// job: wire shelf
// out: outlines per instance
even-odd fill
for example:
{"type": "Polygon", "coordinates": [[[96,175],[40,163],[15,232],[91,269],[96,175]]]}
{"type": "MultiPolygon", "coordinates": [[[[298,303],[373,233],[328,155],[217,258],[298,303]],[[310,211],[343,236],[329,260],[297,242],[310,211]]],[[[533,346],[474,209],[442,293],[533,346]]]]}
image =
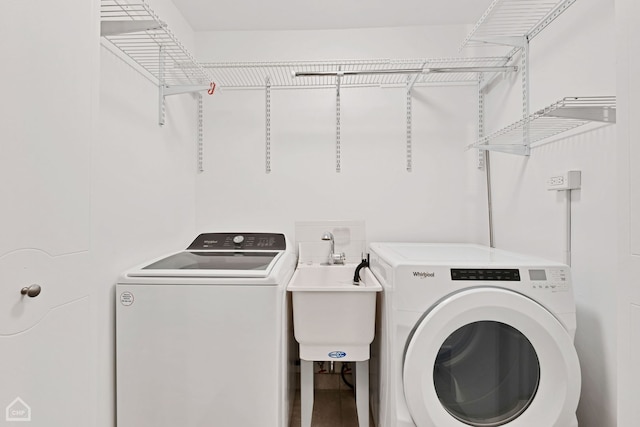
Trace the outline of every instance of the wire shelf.
{"type": "Polygon", "coordinates": [[[304,76],[294,77],[295,72],[370,72],[373,74],[344,75],[340,77],[340,87],[406,86],[408,73],[402,73],[401,70],[412,69],[424,69],[424,73],[416,73],[415,85],[441,85],[478,82],[478,72],[467,71],[442,73],[428,72],[429,68],[499,67],[505,66],[510,58],[504,57],[482,57],[476,58],[403,59],[399,60],[384,59],[362,60],[261,62],[202,63],[203,67],[210,71],[217,85],[229,89],[264,88],[267,77],[272,88],[311,88],[336,87],[337,79],[336,75],[324,76],[304,76]]]}
{"type": "Polygon", "coordinates": [[[209,85],[213,80],[212,76],[199,64],[176,37],[150,8],[145,2],[134,4],[129,4],[121,0],[101,0],[101,35],[148,73],[156,79],[158,84],[169,86],[200,85],[209,85]]]}
{"type": "Polygon", "coordinates": [[[529,145],[591,122],[616,123],[616,96],[603,96],[601,97],[567,97],[551,105],[532,114],[528,117],[485,137],[468,147],[519,154],[528,154],[529,145]]]}
{"type": "Polygon", "coordinates": [[[460,49],[467,47],[478,46],[488,43],[509,45],[513,46],[516,39],[521,39],[526,36],[531,39],[577,0],[494,0],[462,43],[460,49]]]}

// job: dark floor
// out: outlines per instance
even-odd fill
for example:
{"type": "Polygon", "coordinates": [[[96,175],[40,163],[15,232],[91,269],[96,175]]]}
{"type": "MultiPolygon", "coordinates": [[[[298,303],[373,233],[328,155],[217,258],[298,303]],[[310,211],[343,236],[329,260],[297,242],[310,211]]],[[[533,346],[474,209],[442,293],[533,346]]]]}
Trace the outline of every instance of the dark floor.
{"type": "MultiPolygon", "coordinates": [[[[354,392],[343,382],[338,374],[316,374],[314,378],[315,385],[314,404],[311,427],[358,427],[358,422],[354,392]]],[[[297,390],[294,402],[294,406],[291,421],[291,427],[300,427],[301,423],[300,396],[299,390],[297,390]]],[[[369,423],[370,427],[375,427],[371,417],[369,423]]]]}

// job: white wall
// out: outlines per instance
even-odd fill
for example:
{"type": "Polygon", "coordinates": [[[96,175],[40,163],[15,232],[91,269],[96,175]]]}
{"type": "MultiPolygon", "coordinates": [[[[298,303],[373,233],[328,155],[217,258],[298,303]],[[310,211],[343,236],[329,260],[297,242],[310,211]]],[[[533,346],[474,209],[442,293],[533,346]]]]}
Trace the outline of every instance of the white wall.
{"type": "MultiPolygon", "coordinates": [[[[295,220],[365,220],[369,240],[485,241],[487,235],[483,172],[477,170],[474,164],[476,152],[463,152],[463,147],[473,141],[476,132],[477,114],[476,88],[472,86],[416,89],[413,99],[413,173],[405,170],[406,97],[404,88],[344,88],[341,94],[341,173],[335,173],[335,89],[293,90],[271,90],[271,173],[265,174],[265,95],[263,90],[221,91],[205,100],[204,172],[197,179],[197,227],[203,230],[232,229],[273,229],[292,235],[295,220]]],[[[390,58],[434,58],[454,55],[467,30],[461,27],[362,29],[361,30],[197,33],[197,57],[203,62],[390,58]]]]}
{"type": "MultiPolygon", "coordinates": [[[[475,134],[476,99],[472,88],[420,89],[414,99],[414,173],[404,172],[404,106],[402,89],[344,89],[342,103],[342,174],[334,173],[334,92],[330,90],[300,91],[272,91],[272,174],[264,173],[264,93],[260,91],[223,91],[205,101],[205,172],[198,177],[198,228],[273,228],[290,233],[294,219],[366,219],[369,240],[486,241],[483,174],[474,168],[474,153],[460,150],[475,134]]],[[[616,339],[610,332],[616,327],[615,301],[616,283],[616,187],[615,126],[590,126],[533,149],[530,158],[492,154],[494,210],[496,246],[564,261],[565,194],[546,191],[545,182],[554,173],[577,169],[582,171],[583,189],[573,193],[573,272],[576,291],[578,326],[576,342],[582,366],[583,386],[579,415],[581,426],[616,426],[616,339]]],[[[197,56],[204,61],[281,60],[390,57],[395,58],[452,56],[465,31],[460,28],[428,28],[301,32],[228,32],[197,34],[197,56]]],[[[567,96],[615,95],[614,1],[584,0],[575,4],[531,43],[531,112],[567,96]]],[[[489,132],[522,118],[520,76],[509,76],[487,96],[487,128],[489,132]]]]}
{"type": "MultiPolygon", "coordinates": [[[[555,138],[532,150],[529,159],[500,153],[492,154],[492,160],[495,242],[497,247],[525,252],[564,262],[565,236],[565,194],[546,190],[546,180],[555,173],[571,170],[582,170],[582,189],[573,192],[572,202],[573,240],[572,268],[577,307],[577,324],[576,345],[581,363],[583,384],[578,414],[581,427],[604,427],[616,425],[616,335],[610,332],[616,329],[617,253],[616,126],[588,125],[575,132],[555,138]]],[[[530,103],[532,113],[566,96],[614,95],[616,91],[615,78],[616,68],[614,18],[614,0],[584,0],[575,4],[531,42],[531,80],[530,103]]],[[[487,98],[489,132],[520,118],[521,110],[520,76],[495,88],[487,98]]]]}
{"type": "MultiPolygon", "coordinates": [[[[158,125],[158,87],[140,73],[103,43],[100,47],[99,92],[99,117],[92,146],[91,167],[92,192],[91,245],[96,325],[98,333],[96,368],[98,381],[97,408],[94,424],[98,427],[111,427],[115,425],[115,318],[114,309],[115,287],[119,274],[125,270],[149,259],[187,246],[195,236],[196,123],[197,115],[195,98],[188,94],[166,97],[166,123],[162,127],[158,125]]],[[[151,7],[187,47],[191,48],[191,32],[171,2],[165,0],[150,2],[151,7]]]]}
{"type": "MultiPolygon", "coordinates": [[[[260,91],[222,91],[205,101],[205,172],[195,177],[195,103],[189,94],[168,99],[167,123],[163,129],[157,126],[157,89],[111,52],[95,43],[101,63],[90,79],[70,79],[78,69],[55,61],[46,62],[35,50],[21,58],[21,69],[32,70],[54,62],[76,92],[92,91],[99,80],[99,110],[91,144],[90,164],[91,198],[90,240],[80,235],[81,248],[88,240],[92,277],[88,286],[94,310],[96,338],[95,367],[98,393],[93,423],[99,426],[113,426],[113,294],[118,274],[125,268],[188,243],[197,231],[247,228],[280,230],[292,235],[295,219],[365,219],[370,240],[487,241],[483,173],[475,169],[475,153],[461,150],[475,135],[475,89],[468,87],[418,89],[414,97],[414,172],[404,171],[405,106],[403,89],[344,89],[342,109],[342,174],[334,173],[334,91],[274,91],[272,95],[272,174],[264,174],[264,94],[260,91]]],[[[503,155],[493,155],[496,245],[562,260],[563,203],[557,194],[544,190],[544,179],[559,170],[582,169],[584,189],[574,194],[574,277],[578,307],[578,334],[576,340],[583,367],[583,392],[580,412],[581,426],[615,426],[615,338],[606,332],[615,328],[615,201],[616,160],[613,154],[615,127],[604,127],[534,149],[529,160],[503,155]]],[[[456,55],[456,46],[467,32],[461,27],[438,27],[349,31],[198,34],[196,57],[204,61],[438,57],[456,55]]],[[[532,105],[534,109],[564,96],[615,93],[613,34],[613,0],[584,0],[577,3],[532,43],[532,105]]],[[[490,127],[498,127],[518,117],[518,80],[490,94],[490,127]],[[504,103],[517,108],[501,112],[504,103]]],[[[168,0],[157,0],[152,5],[189,48],[194,36],[168,0]]],[[[50,22],[70,20],[69,10],[51,11],[50,22]]],[[[50,97],[41,105],[45,115],[62,107],[50,97]]],[[[46,52],[48,36],[44,30],[39,36],[41,52],[46,52]]],[[[64,137],[54,131],[49,135],[54,144],[64,137]]],[[[15,37],[14,42],[30,50],[32,45],[15,37]]],[[[38,96],[48,95],[46,88],[33,87],[38,96]]],[[[81,36],[97,42],[97,34],[87,32],[81,36]]],[[[23,117],[27,125],[32,117],[24,110],[23,117]]]]}

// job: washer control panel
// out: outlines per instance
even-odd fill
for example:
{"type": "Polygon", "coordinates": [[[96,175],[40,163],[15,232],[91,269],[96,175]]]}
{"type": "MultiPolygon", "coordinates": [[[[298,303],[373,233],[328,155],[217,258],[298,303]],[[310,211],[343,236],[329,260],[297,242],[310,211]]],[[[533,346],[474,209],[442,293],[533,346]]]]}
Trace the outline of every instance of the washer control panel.
{"type": "Polygon", "coordinates": [[[277,250],[286,250],[286,240],[284,234],[276,233],[203,233],[196,238],[186,250],[277,250]]]}

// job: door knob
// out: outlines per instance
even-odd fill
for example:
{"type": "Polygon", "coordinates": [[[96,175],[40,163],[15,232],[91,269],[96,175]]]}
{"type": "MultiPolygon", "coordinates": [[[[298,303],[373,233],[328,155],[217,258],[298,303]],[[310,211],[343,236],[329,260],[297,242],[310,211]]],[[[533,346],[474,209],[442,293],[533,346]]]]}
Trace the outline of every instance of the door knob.
{"type": "Polygon", "coordinates": [[[28,287],[25,287],[21,289],[21,293],[22,295],[26,295],[30,297],[34,297],[38,296],[41,292],[41,286],[37,285],[38,284],[34,284],[28,287]]]}

